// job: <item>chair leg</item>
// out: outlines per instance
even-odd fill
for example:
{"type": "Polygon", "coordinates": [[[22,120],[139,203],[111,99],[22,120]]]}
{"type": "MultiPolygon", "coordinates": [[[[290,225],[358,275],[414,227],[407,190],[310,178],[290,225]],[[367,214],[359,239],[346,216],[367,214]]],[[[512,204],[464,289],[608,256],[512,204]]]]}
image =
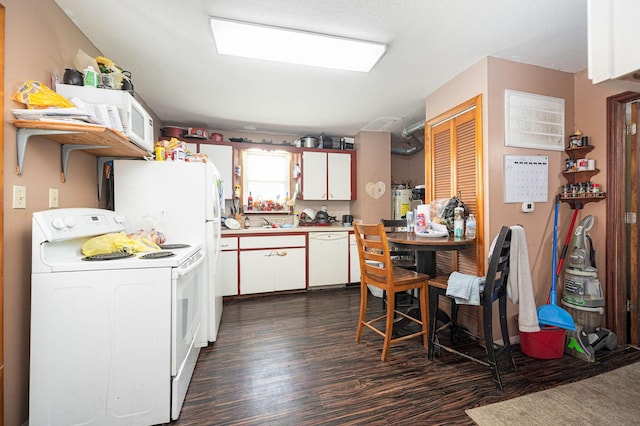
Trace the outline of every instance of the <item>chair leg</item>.
{"type": "Polygon", "coordinates": [[[499,311],[501,332],[504,346],[503,350],[508,361],[513,371],[516,371],[516,367],[512,352],[509,338],[509,334],[507,322],[507,309],[506,296],[502,296],[499,302],[499,311]]]}
{"type": "Polygon", "coordinates": [[[365,322],[367,306],[367,296],[368,292],[367,285],[362,282],[360,286],[361,291],[360,304],[360,308],[358,324],[357,328],[356,339],[355,337],[356,342],[360,342],[361,337],[364,323],[365,322]]]}
{"type": "Polygon", "coordinates": [[[428,287],[429,286],[425,285],[417,291],[419,291],[418,295],[419,299],[421,316],[423,337],[423,346],[428,349],[428,337],[429,313],[430,311],[428,305],[428,287]]]}
{"type": "Polygon", "coordinates": [[[428,286],[428,303],[429,307],[428,336],[428,345],[427,358],[432,361],[434,354],[434,344],[436,337],[436,330],[437,326],[436,321],[438,302],[438,289],[432,286],[428,286]]]}
{"type": "Polygon", "coordinates": [[[395,292],[387,292],[387,301],[386,320],[384,338],[383,348],[381,357],[381,361],[386,361],[392,338],[394,318],[395,314],[394,310],[395,302],[395,292]]]}
{"type": "Polygon", "coordinates": [[[483,325],[485,340],[485,347],[487,356],[487,360],[492,375],[492,379],[495,384],[497,389],[501,391],[503,390],[496,357],[496,351],[494,346],[493,337],[492,312],[492,305],[489,301],[487,305],[483,305],[483,325]]]}
{"type": "Polygon", "coordinates": [[[457,342],[457,333],[458,327],[457,323],[458,311],[458,305],[453,298],[449,298],[450,302],[451,321],[450,328],[450,336],[452,344],[457,342]]]}

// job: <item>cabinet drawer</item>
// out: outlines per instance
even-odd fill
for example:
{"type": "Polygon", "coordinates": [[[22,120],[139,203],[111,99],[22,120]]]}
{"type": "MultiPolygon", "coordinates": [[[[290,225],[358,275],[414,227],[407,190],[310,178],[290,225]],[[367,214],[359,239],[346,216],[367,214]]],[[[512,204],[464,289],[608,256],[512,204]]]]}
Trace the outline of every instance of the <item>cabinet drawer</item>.
{"type": "Polygon", "coordinates": [[[240,249],[276,248],[293,247],[306,247],[306,239],[304,235],[288,235],[286,236],[264,236],[240,237],[240,249]]]}
{"type": "Polygon", "coordinates": [[[238,239],[235,237],[227,237],[225,238],[221,238],[220,247],[221,251],[233,250],[237,250],[238,248],[238,239]]]}

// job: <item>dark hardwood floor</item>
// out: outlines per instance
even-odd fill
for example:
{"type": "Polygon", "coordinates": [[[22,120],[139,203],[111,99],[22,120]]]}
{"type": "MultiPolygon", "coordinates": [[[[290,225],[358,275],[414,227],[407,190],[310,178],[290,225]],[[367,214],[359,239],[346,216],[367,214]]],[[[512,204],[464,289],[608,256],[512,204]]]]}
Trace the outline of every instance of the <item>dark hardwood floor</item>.
{"type": "MultiPolygon", "coordinates": [[[[596,362],[591,364],[568,355],[556,360],[537,360],[524,355],[518,345],[514,347],[517,373],[503,367],[504,393],[495,389],[488,368],[444,351],[432,361],[427,360],[425,351],[418,340],[409,340],[392,347],[386,364],[380,361],[382,339],[366,329],[361,344],[354,342],[360,297],[358,287],[344,288],[225,301],[221,326],[217,342],[202,350],[180,417],[173,425],[432,425],[437,424],[474,425],[464,410],[534,392],[596,375],[640,360],[640,351],[628,347],[598,351],[596,362]]],[[[370,312],[382,310],[381,300],[370,296],[370,312]]]]}

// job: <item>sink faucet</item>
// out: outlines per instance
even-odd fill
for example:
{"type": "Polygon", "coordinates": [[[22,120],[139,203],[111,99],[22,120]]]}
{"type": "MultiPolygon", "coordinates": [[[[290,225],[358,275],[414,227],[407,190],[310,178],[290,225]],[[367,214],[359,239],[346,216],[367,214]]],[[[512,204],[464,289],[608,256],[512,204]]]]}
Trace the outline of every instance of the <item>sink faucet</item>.
{"type": "Polygon", "coordinates": [[[266,225],[271,226],[271,222],[270,221],[263,217],[259,218],[262,219],[265,223],[266,225]]]}

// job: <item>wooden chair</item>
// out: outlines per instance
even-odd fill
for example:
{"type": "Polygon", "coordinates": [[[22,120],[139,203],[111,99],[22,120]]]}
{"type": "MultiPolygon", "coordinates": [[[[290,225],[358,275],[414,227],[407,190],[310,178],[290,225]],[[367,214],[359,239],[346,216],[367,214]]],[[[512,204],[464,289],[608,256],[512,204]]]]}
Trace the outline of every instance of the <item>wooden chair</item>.
{"type": "MultiPolygon", "coordinates": [[[[409,250],[398,250],[394,248],[392,243],[391,248],[391,252],[392,260],[395,266],[399,266],[411,270],[416,270],[416,260],[415,251],[409,250]]],[[[381,222],[384,226],[386,232],[395,232],[406,231],[407,227],[407,223],[406,219],[386,219],[382,218],[381,222]]]]}
{"type": "MultiPolygon", "coordinates": [[[[398,266],[409,270],[416,271],[416,258],[415,251],[411,250],[398,250],[391,244],[390,249],[390,253],[394,266],[398,266]]],[[[381,222],[384,226],[386,232],[404,232],[407,228],[407,223],[406,219],[386,219],[382,218],[381,222]]],[[[406,293],[407,297],[403,299],[399,300],[396,297],[396,308],[411,306],[417,301],[418,291],[414,289],[413,291],[406,293]]],[[[383,292],[383,309],[386,305],[386,292],[383,292]]]]}
{"type": "Polygon", "coordinates": [[[398,267],[392,264],[389,247],[384,226],[381,222],[380,224],[354,224],[355,233],[358,249],[361,272],[361,296],[359,317],[356,338],[356,342],[360,342],[363,327],[367,327],[384,338],[381,360],[386,361],[391,344],[423,335],[423,346],[427,348],[427,320],[428,316],[427,295],[428,275],[398,267]],[[372,285],[385,291],[387,295],[386,314],[370,320],[366,320],[368,285],[372,285]],[[420,310],[421,314],[420,319],[414,318],[395,308],[395,301],[396,293],[405,292],[412,289],[419,289],[420,310]],[[421,326],[421,331],[398,337],[392,338],[395,315],[416,323],[421,326]],[[384,331],[378,328],[373,324],[385,320],[384,331]]]}
{"type": "Polygon", "coordinates": [[[471,356],[454,348],[457,324],[457,305],[452,302],[451,323],[438,329],[436,322],[436,315],[439,296],[446,296],[447,284],[446,279],[434,279],[429,281],[429,328],[428,359],[432,360],[435,347],[460,355],[490,368],[493,381],[498,389],[502,391],[502,384],[498,368],[498,357],[504,354],[512,368],[515,372],[515,364],[512,353],[507,325],[507,284],[509,273],[509,266],[511,235],[510,227],[503,226],[496,240],[489,262],[489,266],[485,281],[484,288],[480,294],[480,302],[482,313],[485,344],[486,360],[471,356]],[[503,345],[499,345],[493,341],[493,320],[492,316],[494,303],[498,303],[499,320],[503,345]],[[437,336],[438,332],[447,327],[451,329],[451,347],[440,343],[437,336]]]}

